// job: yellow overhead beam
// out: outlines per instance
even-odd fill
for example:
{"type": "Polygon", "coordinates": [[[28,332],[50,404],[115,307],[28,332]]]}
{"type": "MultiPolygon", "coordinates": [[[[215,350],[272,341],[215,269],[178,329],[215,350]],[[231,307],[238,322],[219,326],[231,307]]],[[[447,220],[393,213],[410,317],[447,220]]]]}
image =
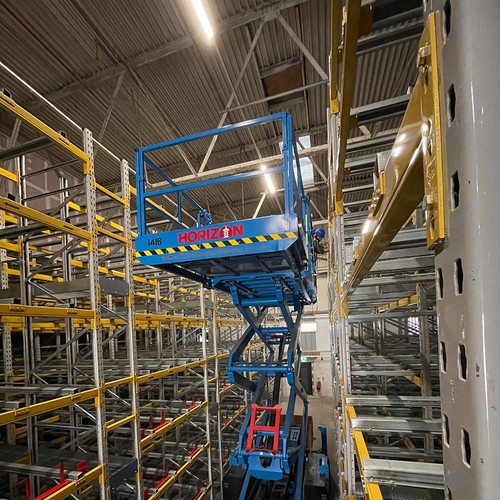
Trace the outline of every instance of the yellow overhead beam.
{"type": "Polygon", "coordinates": [[[443,243],[446,231],[445,223],[444,186],[444,162],[443,147],[441,143],[442,110],[438,56],[440,31],[437,26],[439,20],[438,13],[434,13],[429,16],[421,39],[418,59],[419,75],[385,169],[380,175],[379,179],[357,249],[357,255],[348,272],[348,283],[343,295],[356,288],[369,271],[426,195],[427,244],[429,249],[434,249],[443,243]]]}
{"type": "Polygon", "coordinates": [[[32,221],[37,222],[51,229],[64,232],[88,241],[92,241],[92,236],[90,232],[64,221],[55,218],[33,209],[25,206],[19,203],[4,197],[0,197],[0,209],[5,211],[25,218],[32,221]]]}
{"type": "Polygon", "coordinates": [[[90,160],[88,155],[66,138],[61,135],[30,113],[20,106],[13,100],[0,91],[0,106],[7,110],[17,118],[26,123],[43,135],[47,137],[64,149],[87,164],[90,160]]]}
{"type": "Polygon", "coordinates": [[[340,1],[336,0],[331,0],[332,21],[331,24],[331,42],[330,65],[330,114],[338,113],[339,109],[338,94],[339,55],[339,48],[341,36],[342,20],[342,6],[340,1]]]}
{"type": "Polygon", "coordinates": [[[339,215],[343,213],[343,191],[344,169],[347,147],[347,142],[351,127],[351,110],[354,94],[356,80],[357,52],[357,44],[359,35],[361,12],[361,0],[347,0],[345,11],[344,34],[342,52],[342,61],[340,77],[341,83],[339,98],[340,98],[339,137],[338,156],[335,162],[335,179],[334,183],[335,195],[334,199],[335,209],[335,213],[339,215]]]}

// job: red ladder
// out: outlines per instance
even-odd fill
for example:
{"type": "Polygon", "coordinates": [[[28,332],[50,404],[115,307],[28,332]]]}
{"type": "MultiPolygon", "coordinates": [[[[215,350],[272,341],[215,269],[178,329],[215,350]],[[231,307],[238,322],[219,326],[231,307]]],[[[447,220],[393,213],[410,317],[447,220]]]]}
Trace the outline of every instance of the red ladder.
{"type": "Polygon", "coordinates": [[[251,404],[251,415],[246,450],[247,452],[260,451],[269,451],[274,454],[278,453],[279,439],[281,408],[280,404],[272,407],[263,406],[259,406],[256,404],[251,404]],[[258,448],[253,446],[254,437],[256,432],[265,433],[265,435],[271,435],[273,439],[272,449],[258,448]],[[274,412],[274,425],[256,425],[257,412],[263,412],[265,411],[271,412],[271,417],[274,412]]]}

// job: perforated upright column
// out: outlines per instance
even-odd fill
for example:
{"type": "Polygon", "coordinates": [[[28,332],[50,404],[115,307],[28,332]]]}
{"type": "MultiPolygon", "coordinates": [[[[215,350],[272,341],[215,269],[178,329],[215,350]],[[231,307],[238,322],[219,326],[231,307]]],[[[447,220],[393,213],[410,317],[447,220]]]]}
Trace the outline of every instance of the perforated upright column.
{"type": "Polygon", "coordinates": [[[83,134],[84,151],[89,155],[90,161],[85,167],[84,174],[84,180],[87,204],[87,230],[93,234],[88,250],[88,266],[90,294],[90,308],[95,311],[96,315],[91,324],[91,337],[94,385],[99,389],[99,396],[95,399],[96,411],[97,453],[99,462],[104,468],[104,477],[99,484],[99,494],[101,499],[106,499],[110,497],[108,468],[108,450],[106,436],[106,417],[104,397],[104,381],[102,335],[100,309],[100,295],[98,261],[97,216],[92,134],[88,129],[84,129],[83,134]]]}
{"type": "Polygon", "coordinates": [[[498,163],[498,147],[500,124],[500,67],[498,63],[500,50],[500,2],[496,0],[449,0],[429,2],[428,10],[440,10],[444,42],[442,57],[442,87],[445,93],[444,141],[447,164],[447,186],[449,215],[447,241],[444,249],[436,256],[437,295],[440,347],[440,368],[443,426],[444,467],[447,497],[454,500],[491,499],[499,497],[498,472],[500,465],[500,447],[498,443],[500,432],[500,309],[499,305],[500,285],[500,169],[498,163]]]}

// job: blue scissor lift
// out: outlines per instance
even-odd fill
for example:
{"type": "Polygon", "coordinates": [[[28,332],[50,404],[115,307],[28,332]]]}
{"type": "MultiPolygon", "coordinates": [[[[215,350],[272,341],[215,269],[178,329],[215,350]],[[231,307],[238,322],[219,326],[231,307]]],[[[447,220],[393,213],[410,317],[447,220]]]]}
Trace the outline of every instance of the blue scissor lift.
{"type": "Polygon", "coordinates": [[[305,194],[291,118],[288,113],[280,113],[157,144],[139,148],[136,152],[137,209],[138,229],[136,249],[143,264],[160,268],[196,281],[211,289],[215,288],[229,293],[238,309],[248,323],[247,329],[231,351],[228,364],[228,378],[252,394],[252,402],[241,428],[238,447],[230,458],[233,469],[239,471],[238,495],[241,500],[247,499],[256,483],[269,480],[275,498],[301,498],[305,461],[308,405],[306,394],[298,378],[301,356],[298,340],[298,330],[304,306],[316,302],[316,293],[309,199],[305,194]],[[284,210],[282,214],[214,224],[209,213],[190,194],[193,190],[261,177],[263,173],[261,169],[194,181],[188,184],[178,185],[155,164],[150,154],[198,140],[262,125],[280,127],[282,135],[282,164],[266,169],[265,173],[283,180],[284,210]],[[250,342],[259,338],[267,347],[265,360],[258,362],[245,361],[243,354],[250,342]],[[154,213],[171,222],[172,230],[159,233],[152,231],[149,221],[154,213]],[[158,206],[158,199],[163,196],[175,197],[178,206],[176,214],[167,215],[158,206]],[[281,379],[286,379],[290,387],[288,403],[283,416],[278,405],[281,379]],[[182,210],[188,204],[197,211],[196,227],[185,227],[182,210]],[[263,327],[266,315],[272,310],[280,310],[282,318],[281,326],[263,327]],[[148,190],[146,181],[148,170],[164,179],[161,188],[148,190]],[[301,424],[295,428],[294,409],[298,396],[303,408],[301,424]],[[272,393],[266,390],[270,381],[274,381],[272,393]]]}

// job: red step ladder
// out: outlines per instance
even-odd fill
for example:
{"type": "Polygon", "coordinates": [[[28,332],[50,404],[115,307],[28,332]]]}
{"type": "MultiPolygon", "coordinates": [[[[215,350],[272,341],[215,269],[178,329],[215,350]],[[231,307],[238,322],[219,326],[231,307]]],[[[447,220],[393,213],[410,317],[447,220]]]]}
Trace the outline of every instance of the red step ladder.
{"type": "Polygon", "coordinates": [[[260,451],[268,451],[274,454],[278,453],[281,410],[281,405],[276,405],[272,407],[263,406],[259,406],[256,404],[251,404],[251,414],[246,450],[247,452],[260,451]],[[254,447],[254,440],[256,431],[258,433],[267,433],[264,435],[269,435],[270,432],[273,438],[272,440],[273,444],[271,449],[254,447]],[[256,422],[258,412],[266,412],[264,411],[271,412],[271,418],[274,412],[274,425],[257,425],[256,422]]]}

